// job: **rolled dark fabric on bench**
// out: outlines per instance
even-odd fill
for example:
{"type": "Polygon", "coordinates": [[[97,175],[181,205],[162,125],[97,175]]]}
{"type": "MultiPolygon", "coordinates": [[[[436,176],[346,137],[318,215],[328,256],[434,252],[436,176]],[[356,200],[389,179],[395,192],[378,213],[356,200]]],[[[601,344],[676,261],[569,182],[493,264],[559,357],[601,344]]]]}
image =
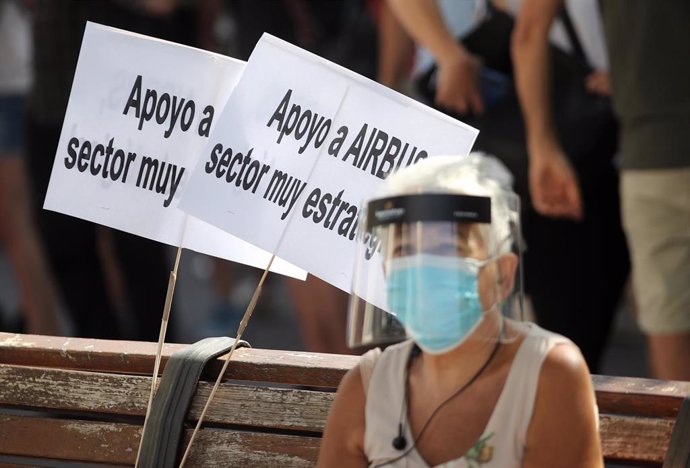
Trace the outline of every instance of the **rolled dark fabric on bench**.
{"type": "MultiPolygon", "coordinates": [[[[145,468],[172,468],[176,466],[178,450],[184,427],[184,423],[202,371],[209,361],[221,355],[229,352],[235,342],[235,338],[223,337],[205,338],[186,348],[177,351],[171,355],[167,363],[153,402],[150,413],[145,425],[141,444],[140,467],[145,468]]],[[[239,341],[237,348],[250,346],[246,341],[239,341]]]]}

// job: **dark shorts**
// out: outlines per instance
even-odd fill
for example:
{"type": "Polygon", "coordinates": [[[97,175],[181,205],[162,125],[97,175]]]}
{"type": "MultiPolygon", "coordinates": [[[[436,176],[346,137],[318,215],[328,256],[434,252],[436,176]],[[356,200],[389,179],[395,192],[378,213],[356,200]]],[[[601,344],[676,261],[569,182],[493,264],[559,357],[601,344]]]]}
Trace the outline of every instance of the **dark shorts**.
{"type": "Polygon", "coordinates": [[[8,95],[0,95],[0,158],[5,158],[11,155],[15,157],[23,152],[25,141],[25,96],[20,94],[12,94],[8,95]]]}

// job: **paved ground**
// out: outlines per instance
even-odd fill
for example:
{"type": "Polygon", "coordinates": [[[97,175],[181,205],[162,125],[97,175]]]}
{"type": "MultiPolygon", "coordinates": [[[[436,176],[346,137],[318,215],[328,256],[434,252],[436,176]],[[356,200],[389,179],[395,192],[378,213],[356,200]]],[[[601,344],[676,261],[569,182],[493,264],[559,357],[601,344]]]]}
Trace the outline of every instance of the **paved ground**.
{"type": "MultiPolygon", "coordinates": [[[[175,301],[175,312],[171,319],[172,326],[177,332],[167,341],[192,342],[201,337],[196,331],[197,325],[205,320],[214,308],[215,303],[209,287],[209,280],[213,265],[207,257],[186,250],[182,257],[179,273],[175,301]]],[[[265,292],[259,303],[245,335],[254,347],[297,350],[302,349],[302,343],[283,283],[278,275],[269,275],[265,288],[265,292]]],[[[618,320],[603,362],[602,373],[613,375],[638,376],[643,377],[648,376],[646,368],[646,356],[642,338],[624,304],[618,315],[618,320]]],[[[0,253],[0,308],[6,312],[16,310],[17,299],[10,269],[4,256],[0,253]]],[[[258,279],[258,270],[247,269],[255,275],[244,278],[237,294],[240,303],[247,304],[258,279]]],[[[221,330],[217,333],[235,334],[232,330],[225,331],[221,330]]]]}

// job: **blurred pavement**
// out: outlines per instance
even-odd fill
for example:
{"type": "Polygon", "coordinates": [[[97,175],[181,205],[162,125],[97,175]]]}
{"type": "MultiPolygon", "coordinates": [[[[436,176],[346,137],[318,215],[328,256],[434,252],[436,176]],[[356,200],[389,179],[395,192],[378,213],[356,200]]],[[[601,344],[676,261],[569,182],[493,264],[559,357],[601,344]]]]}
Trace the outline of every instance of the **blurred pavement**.
{"type": "MultiPolygon", "coordinates": [[[[209,281],[213,267],[211,260],[206,256],[189,251],[183,251],[179,271],[173,312],[170,319],[171,330],[166,341],[177,342],[193,342],[203,337],[195,332],[198,324],[207,318],[217,303],[212,294],[209,281]]],[[[269,274],[262,295],[244,336],[254,347],[275,349],[302,350],[303,346],[285,285],[280,276],[269,274]]],[[[646,355],[643,337],[637,329],[627,304],[623,304],[602,365],[602,374],[643,377],[648,377],[646,355]]],[[[11,273],[4,254],[0,253],[0,309],[5,316],[15,316],[17,309],[17,298],[11,273]]],[[[234,298],[239,303],[247,305],[262,271],[244,267],[234,298]]],[[[235,336],[235,330],[217,332],[235,336]]],[[[174,257],[174,249],[170,248],[170,256],[174,257]]],[[[151,313],[162,314],[162,310],[151,313]]]]}

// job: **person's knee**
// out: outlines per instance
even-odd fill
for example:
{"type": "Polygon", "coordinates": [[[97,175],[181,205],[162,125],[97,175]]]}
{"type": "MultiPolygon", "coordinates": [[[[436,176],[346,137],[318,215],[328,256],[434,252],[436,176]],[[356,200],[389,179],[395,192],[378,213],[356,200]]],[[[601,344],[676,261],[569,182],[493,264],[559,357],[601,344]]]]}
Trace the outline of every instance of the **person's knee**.
{"type": "Polygon", "coordinates": [[[22,234],[25,230],[27,222],[27,216],[11,200],[4,200],[0,199],[0,238],[6,246],[20,239],[22,234]]]}
{"type": "Polygon", "coordinates": [[[27,174],[25,164],[21,156],[17,154],[11,155],[3,155],[0,159],[0,196],[17,206],[26,206],[29,202],[29,183],[27,174]]]}

